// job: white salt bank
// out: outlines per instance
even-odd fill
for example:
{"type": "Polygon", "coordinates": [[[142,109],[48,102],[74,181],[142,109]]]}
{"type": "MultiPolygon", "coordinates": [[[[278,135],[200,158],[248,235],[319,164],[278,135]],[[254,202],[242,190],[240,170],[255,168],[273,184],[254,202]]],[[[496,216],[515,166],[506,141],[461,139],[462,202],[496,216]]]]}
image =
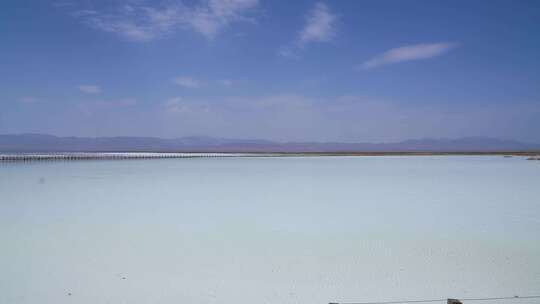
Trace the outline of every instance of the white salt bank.
{"type": "MultiPolygon", "coordinates": [[[[132,303],[276,303],[368,302],[384,300],[489,297],[540,294],[540,166],[521,157],[321,157],[261,158],[204,158],[110,161],[7,163],[0,164],[0,303],[132,303]]],[[[522,299],[511,303],[539,303],[539,299],[522,299]]],[[[510,303],[506,301],[474,302],[466,303],[510,303]]]]}

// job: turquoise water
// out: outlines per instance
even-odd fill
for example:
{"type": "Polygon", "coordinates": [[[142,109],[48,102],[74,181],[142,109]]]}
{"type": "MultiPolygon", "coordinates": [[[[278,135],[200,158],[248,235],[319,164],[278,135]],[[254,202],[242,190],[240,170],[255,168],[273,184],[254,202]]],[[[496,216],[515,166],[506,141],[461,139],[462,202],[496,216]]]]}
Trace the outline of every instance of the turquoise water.
{"type": "MultiPolygon", "coordinates": [[[[380,300],[484,297],[540,294],[540,163],[521,158],[436,156],[432,157],[324,157],[183,159],[22,163],[0,164],[0,303],[312,303],[376,301],[380,300]]],[[[516,303],[540,303],[537,299],[512,301],[516,303]]],[[[477,303],[508,303],[503,301],[477,303]]]]}

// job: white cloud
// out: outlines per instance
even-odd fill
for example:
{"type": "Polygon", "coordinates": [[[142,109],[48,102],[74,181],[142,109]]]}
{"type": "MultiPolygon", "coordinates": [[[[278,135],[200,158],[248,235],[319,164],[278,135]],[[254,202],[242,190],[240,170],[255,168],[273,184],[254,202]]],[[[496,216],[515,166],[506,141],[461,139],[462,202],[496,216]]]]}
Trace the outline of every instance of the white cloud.
{"type": "Polygon", "coordinates": [[[77,87],[81,92],[91,94],[96,94],[101,93],[101,89],[99,86],[95,85],[85,84],[80,84],[82,85],[78,85],[77,87]]]}
{"type": "Polygon", "coordinates": [[[75,17],[79,17],[94,16],[98,14],[98,12],[94,10],[89,10],[83,9],[85,10],[79,10],[71,13],[72,16],[75,17]]]}
{"type": "Polygon", "coordinates": [[[226,26],[233,21],[253,21],[242,14],[258,5],[258,0],[211,0],[205,5],[199,6],[191,11],[186,19],[186,23],[190,24],[193,29],[209,38],[213,38],[218,33],[220,29],[226,26]]]}
{"type": "Polygon", "coordinates": [[[366,69],[374,68],[386,65],[407,61],[426,59],[439,56],[453,49],[458,44],[447,42],[443,42],[441,43],[429,43],[410,45],[400,47],[389,50],[365,62],[361,66],[361,68],[366,69]]]}
{"type": "Polygon", "coordinates": [[[32,104],[40,102],[40,99],[35,97],[27,96],[26,96],[19,99],[20,102],[26,104],[32,104]]]}
{"type": "Polygon", "coordinates": [[[281,46],[278,51],[278,55],[289,59],[297,59],[301,57],[298,54],[298,50],[296,46],[290,46],[284,45],[286,46],[281,46]]]}
{"type": "Polygon", "coordinates": [[[202,83],[199,81],[193,78],[186,76],[178,76],[173,79],[173,82],[178,85],[183,87],[190,88],[198,88],[202,86],[202,83]]]}
{"type": "MultiPolygon", "coordinates": [[[[182,97],[173,97],[169,99],[167,99],[164,103],[164,107],[166,111],[167,112],[173,114],[190,114],[193,110],[193,106],[189,104],[191,103],[185,101],[182,97]]],[[[196,109],[197,111],[201,111],[204,109],[201,107],[197,107],[196,109]]]]}
{"type": "Polygon", "coordinates": [[[258,0],[208,0],[192,6],[186,6],[181,1],[165,2],[167,4],[155,5],[155,2],[142,1],[137,4],[126,5],[110,10],[94,10],[82,9],[72,14],[81,19],[90,26],[104,31],[114,33],[133,41],[149,41],[173,32],[179,29],[191,29],[210,39],[214,38],[221,30],[234,22],[241,21],[253,21],[246,15],[258,5],[258,0]]]}
{"type": "Polygon", "coordinates": [[[309,11],[306,18],[306,22],[302,30],[298,33],[298,37],[296,41],[288,45],[281,46],[278,51],[278,55],[290,59],[298,59],[300,50],[304,48],[308,44],[314,42],[329,42],[336,36],[336,24],[338,17],[333,13],[331,11],[327,5],[321,2],[317,2],[309,11]]]}
{"type": "Polygon", "coordinates": [[[327,5],[318,1],[308,14],[306,23],[299,36],[299,40],[300,46],[310,42],[328,42],[335,36],[335,24],[337,19],[336,15],[332,14],[327,5]]]}

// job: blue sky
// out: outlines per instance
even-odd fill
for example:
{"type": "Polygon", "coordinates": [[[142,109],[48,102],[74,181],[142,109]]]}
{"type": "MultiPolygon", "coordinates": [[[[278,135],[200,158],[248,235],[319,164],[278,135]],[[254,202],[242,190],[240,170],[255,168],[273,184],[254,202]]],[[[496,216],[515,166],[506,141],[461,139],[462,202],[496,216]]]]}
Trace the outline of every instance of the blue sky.
{"type": "Polygon", "coordinates": [[[429,137],[486,136],[540,142],[540,1],[345,1],[276,1],[260,0],[156,1],[127,0],[103,1],[47,1],[13,0],[0,3],[0,133],[38,132],[66,136],[113,136],[120,135],[174,137],[201,135],[235,138],[258,138],[285,141],[369,141],[380,142],[429,137]]]}

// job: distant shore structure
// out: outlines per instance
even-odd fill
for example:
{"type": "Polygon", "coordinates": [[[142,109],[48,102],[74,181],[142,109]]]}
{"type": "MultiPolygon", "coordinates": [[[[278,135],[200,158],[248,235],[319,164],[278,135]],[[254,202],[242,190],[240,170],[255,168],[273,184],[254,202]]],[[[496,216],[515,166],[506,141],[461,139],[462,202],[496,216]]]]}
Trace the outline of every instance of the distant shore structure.
{"type": "Polygon", "coordinates": [[[206,158],[229,157],[242,157],[253,156],[252,154],[240,153],[163,153],[155,152],[151,153],[145,152],[105,152],[101,153],[95,152],[69,152],[65,153],[60,152],[56,153],[20,153],[0,154],[0,162],[10,162],[51,161],[61,160],[64,161],[87,160],[118,160],[141,159],[160,159],[183,158],[206,158]]]}
{"type": "Polygon", "coordinates": [[[508,153],[509,152],[415,152],[408,151],[404,152],[0,152],[0,163],[15,162],[56,161],[109,160],[164,159],[199,158],[215,158],[238,157],[297,157],[338,156],[489,156],[502,155],[506,158],[514,156],[523,156],[530,160],[540,160],[540,153],[536,152],[525,152],[521,151],[508,153]]]}

